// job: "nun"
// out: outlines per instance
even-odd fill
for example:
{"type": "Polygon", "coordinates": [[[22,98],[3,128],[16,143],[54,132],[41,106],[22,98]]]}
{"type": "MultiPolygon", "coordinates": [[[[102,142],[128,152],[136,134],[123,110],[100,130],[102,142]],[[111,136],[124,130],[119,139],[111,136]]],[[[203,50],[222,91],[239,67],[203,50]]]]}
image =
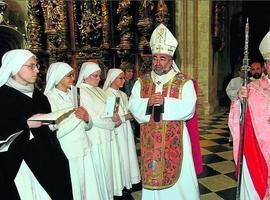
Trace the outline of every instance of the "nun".
{"type": "Polygon", "coordinates": [[[121,166],[123,174],[122,175],[125,189],[123,191],[123,196],[127,199],[131,199],[131,192],[132,184],[136,184],[140,182],[141,179],[136,151],[136,149],[133,132],[130,121],[134,119],[131,114],[128,110],[128,98],[126,94],[119,89],[123,87],[125,80],[125,76],[124,72],[120,69],[109,69],[106,80],[104,84],[103,89],[108,96],[114,96],[120,98],[120,101],[118,109],[118,113],[123,124],[115,128],[116,138],[120,155],[121,166]]]}
{"type": "Polygon", "coordinates": [[[48,126],[39,121],[37,122],[28,120],[31,116],[42,113],[51,113],[50,105],[46,96],[34,87],[39,71],[39,67],[36,56],[28,50],[20,49],[15,49],[4,54],[2,58],[2,65],[0,69],[0,89],[1,109],[0,122],[1,120],[0,133],[0,141],[4,141],[15,132],[23,131],[9,146],[8,150],[0,153],[0,179],[5,181],[0,181],[1,195],[8,199],[33,199],[37,200],[50,199],[64,199],[69,200],[73,199],[72,192],[68,161],[62,150],[55,133],[50,130],[48,126]]]}
{"type": "Polygon", "coordinates": [[[115,192],[116,188],[119,188],[119,194],[121,197],[122,184],[117,181],[121,187],[116,187],[115,180],[116,174],[120,174],[120,172],[116,173],[114,169],[120,170],[120,164],[116,165],[116,161],[120,160],[112,158],[115,151],[112,143],[113,131],[115,127],[120,125],[121,121],[118,115],[114,114],[114,117],[104,117],[105,110],[107,97],[103,90],[100,88],[98,86],[101,79],[101,70],[98,64],[91,62],[86,62],[82,64],[77,83],[81,90],[80,97],[81,95],[81,103],[87,110],[91,114],[93,126],[87,133],[88,137],[90,141],[94,164],[100,181],[102,190],[103,200],[111,200],[116,193],[115,192]]]}
{"type": "MultiPolygon", "coordinates": [[[[92,121],[85,107],[79,106],[73,113],[59,123],[60,124],[51,125],[50,128],[57,131],[57,137],[60,142],[62,148],[69,161],[71,181],[72,183],[73,196],[74,200],[88,200],[93,199],[97,200],[102,199],[101,196],[97,177],[94,168],[90,147],[90,142],[87,137],[86,131],[91,129],[92,125],[92,121]]],[[[71,87],[74,83],[74,72],[71,66],[66,63],[60,62],[55,63],[51,64],[47,72],[46,81],[46,87],[44,93],[47,96],[50,103],[52,111],[56,111],[62,109],[76,107],[74,96],[71,90],[71,87]]]]}

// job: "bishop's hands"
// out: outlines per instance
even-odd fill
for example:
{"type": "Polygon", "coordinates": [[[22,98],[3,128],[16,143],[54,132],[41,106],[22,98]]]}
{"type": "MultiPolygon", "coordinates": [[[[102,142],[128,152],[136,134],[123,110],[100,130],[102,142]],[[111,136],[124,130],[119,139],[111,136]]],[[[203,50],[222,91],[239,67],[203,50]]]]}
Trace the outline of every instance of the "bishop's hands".
{"type": "Polygon", "coordinates": [[[164,104],[164,99],[161,93],[155,93],[151,95],[148,102],[148,106],[152,106],[157,104],[162,105],[164,104]]]}
{"type": "Polygon", "coordinates": [[[86,123],[89,122],[89,115],[87,111],[84,107],[80,106],[75,110],[75,111],[74,113],[76,117],[86,122],[86,123]]]}
{"type": "Polygon", "coordinates": [[[239,89],[238,94],[238,98],[239,96],[240,100],[243,100],[243,98],[247,98],[248,96],[248,92],[247,87],[243,86],[239,89]]]}

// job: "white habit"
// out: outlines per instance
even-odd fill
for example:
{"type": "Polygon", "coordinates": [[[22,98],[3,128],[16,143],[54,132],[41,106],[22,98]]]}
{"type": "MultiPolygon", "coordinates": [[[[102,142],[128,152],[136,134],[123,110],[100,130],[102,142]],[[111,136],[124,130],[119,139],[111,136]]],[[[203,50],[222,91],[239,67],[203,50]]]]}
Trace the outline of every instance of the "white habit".
{"type": "Polygon", "coordinates": [[[140,182],[141,179],[140,174],[137,156],[135,143],[134,138],[133,131],[129,120],[125,121],[125,115],[128,114],[128,99],[127,95],[123,92],[119,90],[114,89],[110,87],[106,91],[109,97],[110,96],[115,96],[120,98],[120,104],[118,110],[119,115],[121,119],[122,123],[119,127],[115,128],[116,138],[117,141],[120,154],[121,168],[122,168],[123,176],[122,174],[124,186],[128,189],[132,188],[132,184],[136,184],[140,182]]]}
{"type": "Polygon", "coordinates": [[[113,173],[112,148],[112,132],[114,128],[115,124],[110,118],[104,118],[104,114],[106,102],[106,95],[103,90],[98,87],[95,87],[85,83],[80,83],[81,93],[80,92],[81,100],[81,105],[86,108],[88,112],[92,118],[93,126],[87,133],[89,139],[91,144],[92,153],[95,166],[102,190],[102,200],[113,199],[114,191],[114,177],[113,173]]]}
{"type": "MultiPolygon", "coordinates": [[[[76,117],[73,112],[69,117],[64,120],[58,125],[51,126],[52,129],[57,129],[57,136],[63,150],[69,161],[70,173],[71,174],[72,188],[74,200],[79,200],[83,199],[87,200],[94,199],[102,199],[101,193],[93,162],[92,153],[90,150],[90,143],[87,136],[86,131],[90,129],[92,125],[91,118],[89,113],[89,123],[87,124],[83,121],[76,117]]],[[[54,88],[46,94],[51,105],[52,111],[74,106],[72,93],[70,91],[64,92],[56,88],[54,88]]]]}

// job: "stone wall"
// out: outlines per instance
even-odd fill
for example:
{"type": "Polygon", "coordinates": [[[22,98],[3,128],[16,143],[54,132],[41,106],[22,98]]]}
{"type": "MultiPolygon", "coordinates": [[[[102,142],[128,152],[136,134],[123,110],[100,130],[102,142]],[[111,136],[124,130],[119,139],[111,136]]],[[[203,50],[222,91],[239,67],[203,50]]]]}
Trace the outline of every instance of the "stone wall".
{"type": "Polygon", "coordinates": [[[212,3],[208,0],[203,1],[197,0],[192,1],[188,0],[176,1],[176,35],[179,42],[179,47],[176,53],[176,63],[181,66],[182,71],[190,77],[196,79],[199,85],[199,94],[198,96],[199,112],[206,115],[213,112],[218,107],[217,88],[217,59],[215,55],[213,57],[211,31],[211,9],[212,3]]]}

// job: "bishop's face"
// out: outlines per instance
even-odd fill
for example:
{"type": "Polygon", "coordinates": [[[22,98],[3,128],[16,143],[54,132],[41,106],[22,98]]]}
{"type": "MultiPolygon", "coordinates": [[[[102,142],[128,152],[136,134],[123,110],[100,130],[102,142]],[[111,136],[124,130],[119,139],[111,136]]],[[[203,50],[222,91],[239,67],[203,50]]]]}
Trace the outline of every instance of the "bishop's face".
{"type": "Polygon", "coordinates": [[[161,75],[165,74],[169,72],[172,66],[172,61],[173,63],[171,56],[170,56],[166,54],[155,54],[154,56],[153,54],[152,64],[152,68],[155,73],[159,75],[161,75]]]}

